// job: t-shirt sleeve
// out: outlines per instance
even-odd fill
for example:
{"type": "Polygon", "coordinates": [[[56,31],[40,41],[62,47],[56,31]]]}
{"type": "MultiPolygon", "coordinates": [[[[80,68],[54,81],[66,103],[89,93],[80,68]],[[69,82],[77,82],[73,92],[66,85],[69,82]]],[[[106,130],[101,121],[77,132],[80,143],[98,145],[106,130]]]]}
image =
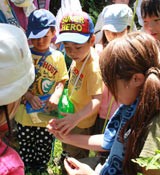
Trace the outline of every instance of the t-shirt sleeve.
{"type": "Polygon", "coordinates": [[[159,115],[155,117],[153,121],[147,137],[146,139],[143,147],[139,157],[150,157],[154,155],[156,150],[160,150],[160,143],[157,138],[160,138],[160,113],[159,115]]]}

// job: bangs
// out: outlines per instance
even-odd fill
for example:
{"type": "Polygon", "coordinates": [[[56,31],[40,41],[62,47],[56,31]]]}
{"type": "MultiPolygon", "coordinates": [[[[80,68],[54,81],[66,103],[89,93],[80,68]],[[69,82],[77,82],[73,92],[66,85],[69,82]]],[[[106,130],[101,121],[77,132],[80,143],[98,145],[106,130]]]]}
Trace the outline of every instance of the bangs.
{"type": "Polygon", "coordinates": [[[141,5],[141,12],[142,18],[146,18],[148,16],[150,17],[155,16],[160,17],[160,1],[158,0],[154,0],[150,1],[143,1],[141,5]]]}

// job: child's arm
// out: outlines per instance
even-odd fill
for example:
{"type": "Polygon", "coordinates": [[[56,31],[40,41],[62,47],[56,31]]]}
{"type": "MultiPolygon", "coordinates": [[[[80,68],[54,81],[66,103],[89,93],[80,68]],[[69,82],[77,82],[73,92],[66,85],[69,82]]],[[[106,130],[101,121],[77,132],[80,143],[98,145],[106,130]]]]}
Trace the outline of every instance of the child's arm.
{"type": "Polygon", "coordinates": [[[65,80],[62,81],[58,82],[57,82],[55,87],[55,91],[54,92],[46,103],[46,107],[44,107],[48,110],[46,111],[51,111],[57,108],[58,103],[63,91],[65,83],[65,80]]]}
{"type": "Polygon", "coordinates": [[[85,149],[89,150],[100,151],[105,151],[102,147],[101,145],[103,144],[104,136],[103,134],[95,135],[88,135],[76,134],[72,134],[70,133],[66,135],[61,134],[60,132],[55,129],[55,125],[56,119],[54,118],[50,120],[48,126],[47,124],[48,131],[54,135],[57,139],[64,143],[68,144],[85,149]]]}
{"type": "Polygon", "coordinates": [[[55,123],[55,128],[61,133],[65,135],[69,133],[79,122],[87,117],[92,114],[96,112],[99,108],[101,100],[101,94],[97,95],[92,96],[92,98],[91,102],[86,105],[83,109],[73,114],[66,113],[62,113],[62,115],[65,117],[62,119],[57,119],[55,123]]]}

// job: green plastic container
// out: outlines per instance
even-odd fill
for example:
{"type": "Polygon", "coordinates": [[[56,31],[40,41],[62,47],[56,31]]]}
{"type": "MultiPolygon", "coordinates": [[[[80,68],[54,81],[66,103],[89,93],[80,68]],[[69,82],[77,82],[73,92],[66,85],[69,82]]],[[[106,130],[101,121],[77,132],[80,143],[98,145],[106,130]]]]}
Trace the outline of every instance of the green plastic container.
{"type": "Polygon", "coordinates": [[[60,98],[58,105],[58,118],[63,118],[65,117],[60,114],[61,112],[68,113],[74,113],[74,106],[72,102],[70,100],[68,96],[68,89],[64,89],[61,97],[60,98]]]}

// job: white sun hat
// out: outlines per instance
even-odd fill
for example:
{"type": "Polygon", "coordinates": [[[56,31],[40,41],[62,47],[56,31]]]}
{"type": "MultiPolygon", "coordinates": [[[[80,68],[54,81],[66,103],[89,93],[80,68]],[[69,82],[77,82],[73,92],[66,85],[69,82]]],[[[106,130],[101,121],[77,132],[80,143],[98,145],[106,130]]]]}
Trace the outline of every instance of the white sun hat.
{"type": "Polygon", "coordinates": [[[132,9],[127,5],[125,4],[112,4],[114,5],[109,5],[104,8],[102,13],[103,21],[103,25],[102,30],[108,30],[112,32],[122,32],[127,26],[131,26],[133,15],[132,9]]]}
{"type": "Polygon", "coordinates": [[[0,31],[1,35],[0,40],[0,106],[8,104],[13,102],[17,100],[28,90],[29,86],[33,83],[35,76],[34,65],[33,65],[31,53],[28,44],[27,39],[22,29],[10,24],[0,24],[0,31]]]}

